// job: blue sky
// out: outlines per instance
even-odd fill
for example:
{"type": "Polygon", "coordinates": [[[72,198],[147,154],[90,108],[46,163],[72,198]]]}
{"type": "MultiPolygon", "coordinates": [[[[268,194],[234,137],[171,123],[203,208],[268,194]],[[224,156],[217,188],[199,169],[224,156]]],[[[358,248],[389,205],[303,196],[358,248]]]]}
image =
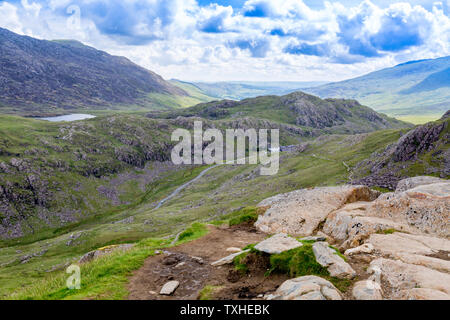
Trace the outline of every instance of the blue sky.
{"type": "Polygon", "coordinates": [[[398,1],[376,0],[230,0],[76,0],[9,0],[0,2],[0,26],[18,33],[44,39],[75,39],[110,53],[123,56],[168,78],[203,81],[238,80],[265,81],[332,81],[345,79],[411,60],[440,57],[450,55],[450,0],[433,1],[423,0],[398,1]]]}

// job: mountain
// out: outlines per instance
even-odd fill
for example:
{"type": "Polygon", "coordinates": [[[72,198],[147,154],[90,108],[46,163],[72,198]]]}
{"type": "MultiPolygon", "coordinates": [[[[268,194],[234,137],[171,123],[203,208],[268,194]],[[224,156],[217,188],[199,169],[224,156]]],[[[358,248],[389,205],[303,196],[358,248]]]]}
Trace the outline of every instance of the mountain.
{"type": "Polygon", "coordinates": [[[353,175],[354,183],[395,189],[399,181],[408,177],[413,177],[422,174],[438,176],[442,178],[448,179],[450,175],[450,109],[440,120],[419,126],[404,134],[394,143],[388,146],[380,152],[376,152],[356,166],[353,175]]]}
{"type": "Polygon", "coordinates": [[[250,118],[269,120],[275,123],[289,125],[304,131],[313,136],[336,133],[343,134],[349,134],[369,132],[383,129],[404,128],[410,126],[405,123],[378,113],[360,104],[356,100],[333,99],[323,99],[301,92],[297,92],[282,96],[265,96],[237,101],[225,100],[206,103],[184,109],[148,113],[150,118],[162,118],[173,119],[179,117],[200,117],[213,120],[224,120],[250,118]]]}
{"type": "Polygon", "coordinates": [[[75,110],[92,109],[96,110],[115,109],[155,109],[191,105],[211,99],[197,99],[189,96],[187,92],[166,81],[160,76],[135,64],[123,57],[112,56],[105,52],[86,46],[79,42],[69,40],[47,41],[19,35],[4,29],[0,28],[0,112],[27,115],[36,115],[68,113],[75,110]]]}
{"type": "Polygon", "coordinates": [[[356,78],[312,88],[305,89],[305,91],[323,97],[346,98],[355,99],[377,111],[405,120],[422,123],[429,119],[437,120],[447,111],[450,101],[450,56],[440,58],[407,62],[396,66],[378,71],[356,78]]]}
{"type": "Polygon", "coordinates": [[[240,81],[224,82],[188,82],[177,80],[170,80],[171,83],[184,89],[187,87],[197,90],[206,95],[218,99],[240,100],[265,95],[285,95],[297,91],[301,89],[325,84],[327,82],[291,82],[287,81],[283,82],[279,81],[269,81],[265,82],[259,81],[254,82],[246,81],[238,82],[240,81]]]}

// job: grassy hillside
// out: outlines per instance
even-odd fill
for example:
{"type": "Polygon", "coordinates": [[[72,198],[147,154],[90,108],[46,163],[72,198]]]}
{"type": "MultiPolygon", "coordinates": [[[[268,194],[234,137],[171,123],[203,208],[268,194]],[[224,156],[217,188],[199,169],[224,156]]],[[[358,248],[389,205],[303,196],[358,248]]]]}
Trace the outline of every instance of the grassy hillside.
{"type": "Polygon", "coordinates": [[[280,170],[276,176],[259,176],[257,165],[235,166],[226,165],[212,169],[197,182],[186,189],[158,210],[153,210],[155,201],[197,174],[201,168],[185,168],[175,172],[168,172],[166,176],[155,178],[147,188],[147,194],[132,204],[110,211],[98,211],[98,215],[93,219],[46,232],[40,233],[39,237],[34,236],[0,242],[0,293],[5,298],[14,292],[23,298],[82,298],[87,297],[96,299],[115,298],[122,298],[125,294],[123,275],[140,266],[144,258],[156,248],[167,246],[167,240],[156,240],[162,238],[169,239],[195,221],[205,222],[219,220],[224,216],[242,207],[251,206],[268,197],[283,192],[315,186],[336,185],[345,183],[349,175],[346,165],[352,167],[375,151],[382,149],[399,138],[400,134],[397,130],[388,130],[365,135],[349,136],[324,136],[311,143],[303,153],[282,153],[280,170]],[[65,279],[64,266],[76,260],[87,251],[113,244],[139,242],[137,249],[129,253],[120,253],[110,259],[102,260],[92,266],[87,266],[88,278],[86,286],[81,292],[76,291],[68,292],[62,279],[65,279]],[[91,279],[100,271],[102,282],[95,284],[91,279]],[[22,264],[23,256],[36,254],[22,264]],[[17,291],[22,286],[34,288],[17,291]],[[82,235],[70,242],[71,238],[80,233],[82,235]],[[118,221],[128,221],[119,223],[112,223],[118,221]]]}
{"type": "Polygon", "coordinates": [[[431,120],[437,120],[447,111],[450,98],[450,81],[449,77],[450,57],[443,57],[438,59],[414,61],[378,71],[361,77],[308,89],[306,91],[324,98],[327,97],[355,99],[377,111],[393,116],[399,119],[416,123],[424,123],[431,120]]]}
{"type": "Polygon", "coordinates": [[[377,113],[353,100],[329,99],[323,100],[317,97],[300,92],[296,92],[285,96],[266,96],[236,101],[224,100],[201,104],[187,109],[162,112],[155,112],[149,113],[148,117],[172,119],[180,116],[187,117],[195,116],[213,120],[221,120],[242,119],[247,117],[267,120],[277,123],[295,126],[300,130],[307,130],[313,135],[336,133],[347,134],[368,132],[376,130],[392,128],[406,128],[408,124],[377,113]]]}
{"type": "MultiPolygon", "coordinates": [[[[301,151],[282,152],[280,159],[280,171],[274,176],[259,176],[259,165],[225,165],[214,168],[167,202],[160,209],[155,209],[156,204],[179,186],[198,176],[207,167],[191,166],[176,167],[167,162],[168,135],[176,127],[191,127],[193,119],[156,120],[134,115],[116,115],[70,123],[52,123],[9,116],[0,116],[1,137],[0,142],[0,221],[8,236],[0,241],[0,298],[91,299],[120,299],[126,297],[127,276],[142,265],[145,258],[153,253],[155,249],[167,247],[178,234],[194,223],[206,223],[223,219],[243,207],[251,207],[266,198],[279,193],[310,187],[342,184],[351,180],[360,163],[398,141],[406,129],[393,129],[354,135],[322,135],[316,138],[293,134],[287,123],[285,143],[292,143],[298,138],[303,141],[301,151]],[[83,266],[82,272],[86,278],[81,291],[70,291],[65,288],[65,267],[89,251],[111,245],[136,242],[136,247],[130,251],[118,253],[83,266]]],[[[227,116],[218,120],[205,120],[206,125],[224,128],[234,124],[254,126],[278,123],[262,119],[238,119],[227,116]]],[[[204,230],[197,225],[185,240],[203,234],[204,230]]],[[[414,174],[426,173],[426,167],[416,167],[414,174]]],[[[260,114],[270,113],[271,106],[267,105],[260,114]]]]}

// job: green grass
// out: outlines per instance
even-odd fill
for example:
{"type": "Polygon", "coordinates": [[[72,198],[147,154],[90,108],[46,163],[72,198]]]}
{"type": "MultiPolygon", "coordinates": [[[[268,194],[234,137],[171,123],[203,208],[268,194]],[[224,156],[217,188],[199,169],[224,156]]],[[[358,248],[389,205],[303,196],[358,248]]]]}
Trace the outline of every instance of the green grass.
{"type": "Polygon", "coordinates": [[[268,276],[272,273],[280,273],[287,274],[292,278],[310,275],[315,275],[326,279],[333,283],[340,291],[345,292],[347,291],[352,282],[351,280],[334,278],[336,277],[331,277],[327,269],[319,264],[316,260],[312,248],[312,244],[304,244],[303,246],[278,254],[271,255],[270,260],[271,268],[268,272],[268,276]]]}
{"type": "Polygon", "coordinates": [[[329,272],[316,261],[314,254],[312,250],[312,245],[309,244],[305,244],[298,248],[283,252],[279,254],[271,255],[270,260],[271,268],[267,274],[276,273],[282,273],[287,274],[291,277],[297,277],[309,275],[325,276],[329,276],[329,272]]]}
{"type": "Polygon", "coordinates": [[[206,101],[210,101],[212,100],[205,97],[197,96],[194,97],[190,96],[184,96],[168,95],[156,93],[148,94],[146,99],[149,99],[151,102],[159,107],[159,109],[184,108],[190,107],[206,101]]]}
{"type": "Polygon", "coordinates": [[[223,288],[224,287],[220,286],[207,285],[200,291],[198,299],[204,301],[208,300],[212,300],[214,299],[214,295],[215,293],[223,288]]]}
{"type": "Polygon", "coordinates": [[[229,220],[229,226],[240,225],[240,224],[256,222],[257,218],[261,214],[259,209],[254,207],[248,207],[250,208],[245,208],[239,211],[238,210],[237,216],[234,217],[229,220]]]}
{"type": "Polygon", "coordinates": [[[400,232],[398,230],[391,228],[392,229],[388,229],[377,231],[377,234],[383,234],[387,235],[392,234],[396,232],[400,232]]]}
{"type": "Polygon", "coordinates": [[[441,112],[440,114],[421,115],[417,114],[413,115],[401,116],[396,116],[397,119],[403,121],[415,124],[416,125],[423,124],[440,119],[442,116],[441,112]]]}
{"type": "Polygon", "coordinates": [[[201,237],[207,234],[208,230],[204,224],[198,223],[193,223],[192,226],[187,229],[180,234],[178,240],[178,244],[179,244],[193,240],[201,237]]]}
{"type": "MultiPolygon", "coordinates": [[[[5,299],[36,300],[74,300],[85,299],[120,300],[125,299],[128,295],[127,285],[130,276],[133,271],[139,269],[147,258],[155,253],[156,249],[167,248],[171,246],[171,239],[161,239],[147,238],[136,243],[135,247],[128,251],[118,251],[98,258],[91,262],[81,265],[81,289],[68,289],[66,285],[66,281],[69,275],[63,271],[57,272],[26,288],[17,290],[13,293],[3,298],[5,299]]],[[[185,236],[180,238],[174,245],[178,245],[201,237],[207,234],[208,230],[205,225],[197,223],[182,232],[185,236]]]]}
{"type": "Polygon", "coordinates": [[[347,262],[347,257],[346,257],[335,247],[331,245],[328,246],[336,252],[334,253],[343,259],[343,260],[347,262]]]}

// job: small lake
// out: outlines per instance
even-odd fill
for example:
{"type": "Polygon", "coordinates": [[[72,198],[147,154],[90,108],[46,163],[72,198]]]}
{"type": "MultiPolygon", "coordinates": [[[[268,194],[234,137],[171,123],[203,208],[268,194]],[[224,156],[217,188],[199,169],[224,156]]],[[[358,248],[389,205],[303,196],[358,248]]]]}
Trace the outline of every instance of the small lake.
{"type": "Polygon", "coordinates": [[[67,115],[51,117],[35,118],[35,119],[48,121],[53,122],[59,122],[63,121],[68,122],[88,119],[95,118],[95,116],[87,114],[71,114],[67,115]]]}

